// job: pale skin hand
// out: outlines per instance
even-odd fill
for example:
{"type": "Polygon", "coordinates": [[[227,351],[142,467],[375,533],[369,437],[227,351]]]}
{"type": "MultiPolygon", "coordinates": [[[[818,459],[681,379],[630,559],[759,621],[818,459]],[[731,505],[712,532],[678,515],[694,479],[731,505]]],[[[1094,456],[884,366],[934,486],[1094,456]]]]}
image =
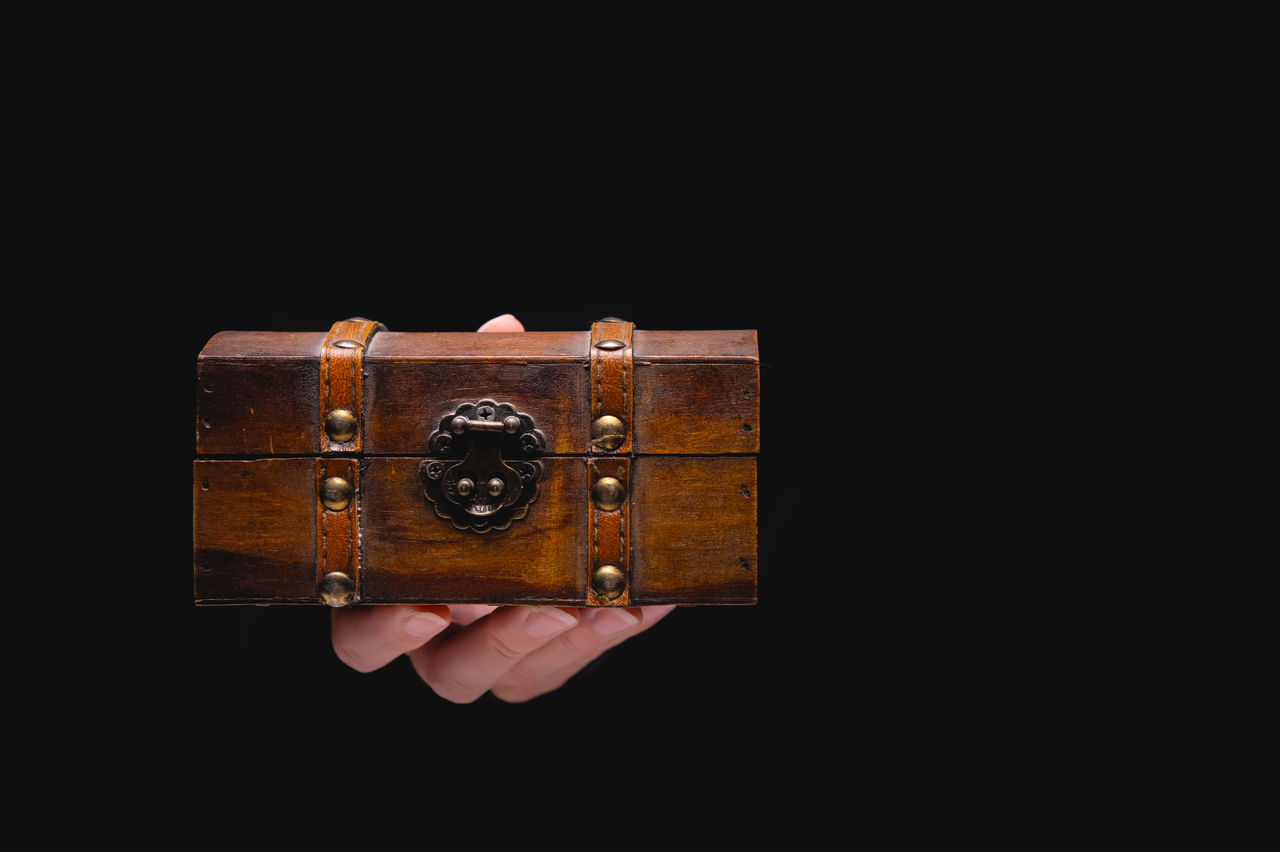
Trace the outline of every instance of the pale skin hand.
{"type": "MultiPolygon", "coordinates": [[[[508,702],[526,701],[556,689],[604,651],[650,628],[675,608],[671,606],[588,608],[462,605],[412,606],[393,605],[333,609],[331,636],[335,652],[343,662],[360,672],[376,671],[405,653],[422,679],[440,696],[455,703],[473,702],[488,692],[508,702]]],[[[510,314],[493,318],[480,327],[479,332],[522,332],[525,328],[510,314]]]]}

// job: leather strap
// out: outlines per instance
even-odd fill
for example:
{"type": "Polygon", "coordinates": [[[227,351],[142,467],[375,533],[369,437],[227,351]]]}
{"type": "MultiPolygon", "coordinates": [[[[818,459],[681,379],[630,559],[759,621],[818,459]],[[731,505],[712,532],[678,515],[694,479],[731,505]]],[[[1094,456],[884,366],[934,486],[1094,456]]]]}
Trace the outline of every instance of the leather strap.
{"type": "Polygon", "coordinates": [[[629,500],[631,460],[628,456],[589,459],[589,485],[593,491],[593,498],[590,502],[591,575],[588,579],[587,606],[628,606],[630,585],[629,500]],[[611,565],[621,571],[626,583],[621,595],[611,600],[602,599],[593,587],[592,579],[601,567],[611,565]],[[594,500],[594,488],[602,477],[612,477],[620,482],[626,495],[616,509],[608,510],[600,508],[594,500]]]}
{"type": "Polygon", "coordinates": [[[630,541],[629,502],[632,445],[633,391],[632,335],[635,324],[609,317],[592,325],[590,361],[591,373],[591,416],[594,430],[596,422],[603,417],[614,417],[622,422],[621,441],[597,441],[593,433],[588,480],[592,495],[588,502],[591,549],[590,574],[587,585],[587,606],[628,606],[630,602],[630,541]],[[610,599],[598,594],[592,580],[604,566],[611,566],[621,572],[626,584],[619,595],[610,599]],[[603,477],[612,477],[620,482],[625,496],[616,508],[604,508],[596,504],[595,487],[603,477]]]}
{"type": "Polygon", "coordinates": [[[592,453],[628,455],[631,451],[633,393],[632,340],[633,323],[611,318],[593,323],[591,341],[591,410],[593,422],[603,416],[613,416],[621,420],[624,430],[622,443],[614,448],[607,448],[592,441],[592,453]]]}
{"type": "Polygon", "coordinates": [[[359,452],[361,448],[361,436],[363,431],[361,402],[363,353],[376,331],[387,329],[381,323],[357,317],[334,323],[326,337],[322,348],[320,384],[321,404],[320,452],[359,452]],[[354,434],[348,441],[332,438],[326,425],[334,411],[349,411],[355,418],[354,434]]]}
{"type": "Polygon", "coordinates": [[[354,598],[349,602],[354,603],[359,599],[359,564],[357,519],[358,475],[358,461],[353,458],[320,457],[316,459],[316,474],[317,586],[323,586],[326,575],[332,572],[346,574],[353,583],[354,598]],[[350,484],[350,497],[345,507],[340,509],[328,509],[323,502],[326,483],[334,477],[343,479],[350,484]]]}

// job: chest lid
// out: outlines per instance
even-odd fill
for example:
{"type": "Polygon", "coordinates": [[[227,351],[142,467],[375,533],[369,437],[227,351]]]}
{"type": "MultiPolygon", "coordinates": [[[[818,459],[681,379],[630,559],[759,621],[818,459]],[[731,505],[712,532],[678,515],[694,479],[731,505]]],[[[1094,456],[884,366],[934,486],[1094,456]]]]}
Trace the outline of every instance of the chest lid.
{"type": "Polygon", "coordinates": [[[626,350],[596,349],[590,332],[456,333],[407,333],[374,329],[364,341],[323,333],[225,331],[214,336],[200,353],[197,369],[197,455],[310,455],[322,452],[356,452],[373,455],[430,454],[429,438],[443,417],[465,404],[488,398],[508,403],[529,416],[546,437],[548,454],[592,454],[592,425],[609,406],[630,412],[630,445],[620,450],[639,454],[704,454],[759,452],[759,361],[755,331],[688,331],[634,330],[626,350]],[[355,428],[351,441],[334,441],[326,432],[334,428],[355,428]],[[333,411],[349,411],[353,418],[338,423],[329,418],[333,411]],[[341,348],[344,339],[362,347],[341,348]]]}

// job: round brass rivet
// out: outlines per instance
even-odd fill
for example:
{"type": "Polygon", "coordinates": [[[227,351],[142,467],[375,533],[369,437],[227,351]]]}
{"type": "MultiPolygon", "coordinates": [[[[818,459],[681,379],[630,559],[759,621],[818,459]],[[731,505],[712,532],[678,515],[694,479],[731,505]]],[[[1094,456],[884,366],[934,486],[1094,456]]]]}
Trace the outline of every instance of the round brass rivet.
{"type": "Polygon", "coordinates": [[[463,478],[458,481],[456,488],[459,494],[464,497],[469,496],[474,490],[475,485],[472,479],[467,478],[463,478]]]}
{"type": "Polygon", "coordinates": [[[461,434],[466,431],[467,425],[467,418],[463,416],[456,416],[451,422],[451,429],[456,434],[461,434]]]}
{"type": "Polygon", "coordinates": [[[350,482],[341,477],[329,477],[322,483],[320,491],[320,499],[325,507],[333,511],[340,511],[347,508],[354,491],[350,482]]]}
{"type": "Polygon", "coordinates": [[[489,495],[495,497],[503,493],[505,486],[504,482],[501,478],[495,477],[489,480],[486,486],[486,489],[489,495]]]}
{"type": "Polygon", "coordinates": [[[351,317],[346,320],[348,322],[371,322],[367,318],[356,316],[358,317],[351,317]]]}
{"type": "Polygon", "coordinates": [[[615,339],[607,339],[596,343],[594,347],[604,350],[615,350],[624,348],[626,344],[622,341],[615,339]]]}
{"type": "Polygon", "coordinates": [[[592,489],[592,495],[593,501],[597,508],[607,511],[617,510],[625,498],[625,490],[621,482],[617,478],[605,476],[597,480],[592,489]]]}
{"type": "Polygon", "coordinates": [[[613,565],[603,565],[595,570],[592,577],[592,589],[602,601],[612,601],[619,597],[626,588],[626,578],[622,571],[613,565]]]}
{"type": "Polygon", "coordinates": [[[353,581],[347,574],[340,572],[329,572],[323,578],[319,587],[319,594],[322,601],[332,607],[344,607],[353,601],[355,590],[353,581]]]}
{"type": "Polygon", "coordinates": [[[617,417],[610,415],[605,415],[595,420],[592,425],[592,445],[612,451],[622,444],[625,438],[625,428],[623,422],[617,417]]]}
{"type": "Polygon", "coordinates": [[[503,422],[504,431],[511,434],[517,433],[522,425],[520,418],[513,415],[506,417],[503,422]]]}
{"type": "Polygon", "coordinates": [[[348,349],[363,349],[365,344],[353,339],[341,339],[334,342],[332,345],[339,348],[348,349]]]}
{"type": "Polygon", "coordinates": [[[626,322],[623,319],[616,317],[609,316],[611,317],[605,317],[597,321],[599,322],[626,322]]]}
{"type": "Polygon", "coordinates": [[[325,429],[330,440],[338,442],[348,442],[357,434],[358,422],[355,416],[351,411],[344,409],[336,409],[328,414],[325,421],[325,429]]]}

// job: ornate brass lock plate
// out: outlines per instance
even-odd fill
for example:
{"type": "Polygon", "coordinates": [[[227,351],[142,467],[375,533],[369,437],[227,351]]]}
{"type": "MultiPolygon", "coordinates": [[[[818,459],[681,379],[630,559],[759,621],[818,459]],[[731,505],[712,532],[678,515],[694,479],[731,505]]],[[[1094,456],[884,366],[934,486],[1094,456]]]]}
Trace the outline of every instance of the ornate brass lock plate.
{"type": "Polygon", "coordinates": [[[473,403],[465,403],[442,418],[439,426],[429,437],[429,448],[437,458],[427,458],[418,466],[424,495],[440,518],[450,521],[455,528],[479,533],[506,529],[515,521],[525,517],[537,496],[542,463],[530,459],[546,450],[546,438],[536,427],[531,416],[517,411],[513,405],[486,398],[473,403]]]}

